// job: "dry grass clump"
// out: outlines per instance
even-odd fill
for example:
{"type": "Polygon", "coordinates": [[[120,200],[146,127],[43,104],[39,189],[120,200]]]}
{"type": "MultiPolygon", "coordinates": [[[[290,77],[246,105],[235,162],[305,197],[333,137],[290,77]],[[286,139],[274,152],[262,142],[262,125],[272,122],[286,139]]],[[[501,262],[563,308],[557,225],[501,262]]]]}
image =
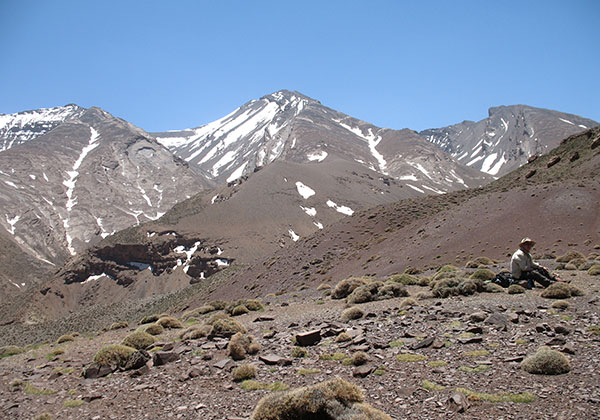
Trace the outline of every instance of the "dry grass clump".
{"type": "Polygon", "coordinates": [[[418,302],[413,298],[412,298],[409,297],[402,300],[399,305],[400,308],[418,306],[418,302]]]}
{"type": "Polygon", "coordinates": [[[183,328],[183,324],[177,319],[173,317],[162,317],[156,321],[156,323],[166,329],[178,329],[183,328]]]}
{"type": "Polygon", "coordinates": [[[490,282],[486,282],[485,284],[484,282],[484,290],[482,290],[486,293],[504,293],[505,289],[501,286],[495,283],[490,282]]]}
{"type": "Polygon", "coordinates": [[[148,334],[153,335],[153,336],[162,334],[164,332],[164,328],[159,324],[155,323],[147,326],[142,330],[148,334]]]}
{"type": "Polygon", "coordinates": [[[144,316],[139,322],[140,325],[145,324],[152,323],[156,322],[159,318],[159,316],[155,314],[152,315],[144,316]]]}
{"type": "Polygon", "coordinates": [[[492,271],[488,269],[484,268],[483,269],[479,269],[472,273],[470,277],[468,278],[472,279],[481,280],[483,281],[495,279],[496,275],[493,271],[492,271]]]}
{"type": "Polygon", "coordinates": [[[553,375],[568,373],[571,369],[570,363],[567,357],[562,353],[543,346],[539,348],[535,354],[526,358],[521,364],[521,368],[527,372],[532,374],[553,375]]]}
{"type": "Polygon", "coordinates": [[[127,322],[125,321],[118,321],[120,322],[115,322],[110,325],[108,329],[110,330],[114,330],[126,328],[129,326],[127,322]]]}
{"type": "Polygon", "coordinates": [[[195,325],[197,326],[192,326],[183,331],[179,336],[183,340],[193,340],[204,337],[208,337],[212,331],[213,327],[210,325],[206,324],[201,326],[195,325]]]}
{"type": "Polygon", "coordinates": [[[231,315],[233,316],[237,316],[245,314],[250,312],[250,310],[244,305],[238,305],[231,310],[231,315]]]}
{"type": "Polygon", "coordinates": [[[369,283],[369,280],[362,278],[353,278],[355,277],[343,280],[336,284],[331,294],[332,299],[342,299],[348,297],[355,289],[368,283],[369,283]]]}
{"type": "Polygon", "coordinates": [[[241,323],[236,320],[226,316],[227,317],[215,317],[209,321],[209,325],[213,327],[209,337],[223,337],[228,338],[232,336],[237,333],[247,333],[247,329],[241,323]]]}
{"type": "Polygon", "coordinates": [[[65,343],[66,342],[70,342],[75,340],[75,338],[74,336],[70,334],[66,334],[59,337],[56,341],[57,344],[65,343]]]}
{"type": "Polygon", "coordinates": [[[377,300],[381,300],[404,296],[408,296],[408,292],[404,286],[398,283],[390,282],[384,283],[380,281],[372,281],[356,288],[355,288],[347,298],[348,303],[353,304],[364,303],[377,300]]]}
{"type": "Polygon", "coordinates": [[[155,338],[151,335],[145,332],[141,331],[137,331],[125,337],[122,343],[125,346],[131,347],[140,350],[145,349],[149,347],[155,342],[155,338]]]}
{"type": "Polygon", "coordinates": [[[569,305],[569,303],[563,300],[560,300],[553,302],[551,306],[553,307],[552,308],[560,310],[564,310],[568,309],[569,305]]]}
{"type": "Polygon", "coordinates": [[[507,292],[509,294],[521,294],[525,293],[526,289],[523,287],[517,284],[513,284],[508,287],[507,292]]]}
{"type": "Polygon", "coordinates": [[[208,304],[217,310],[225,310],[225,309],[229,304],[228,302],[220,300],[214,300],[216,301],[212,301],[208,304]]]}
{"type": "Polygon", "coordinates": [[[248,335],[237,332],[235,335],[233,335],[228,344],[227,348],[229,356],[234,360],[241,360],[245,358],[247,354],[253,355],[260,351],[260,346],[252,335],[248,335]]]}
{"type": "Polygon", "coordinates": [[[556,262],[565,263],[567,263],[574,259],[583,258],[585,259],[585,256],[581,253],[577,251],[573,250],[569,251],[565,254],[556,258],[556,262]]]}
{"type": "Polygon", "coordinates": [[[595,276],[600,275],[600,264],[594,264],[589,268],[588,273],[589,275],[593,275],[595,276]]]}
{"type": "Polygon", "coordinates": [[[364,315],[364,311],[358,307],[354,306],[346,309],[343,311],[340,317],[340,320],[346,322],[350,320],[355,320],[363,317],[364,315]]]}
{"type": "Polygon", "coordinates": [[[136,352],[136,349],[123,345],[109,345],[99,350],[94,357],[94,361],[97,365],[102,366],[117,366],[121,367],[125,365],[130,355],[136,352]]]}
{"type": "Polygon", "coordinates": [[[541,297],[552,299],[565,299],[576,296],[582,296],[584,292],[577,288],[567,283],[555,282],[549,286],[541,293],[541,297]]]}
{"type": "Polygon", "coordinates": [[[347,342],[352,340],[352,336],[346,332],[342,332],[336,337],[335,341],[336,343],[347,342]]]}
{"type": "Polygon", "coordinates": [[[454,277],[446,277],[432,282],[430,286],[435,297],[444,298],[451,296],[463,295],[464,296],[472,295],[478,292],[482,292],[486,290],[485,285],[482,280],[476,279],[466,279],[454,277]]]}
{"type": "Polygon", "coordinates": [[[292,357],[297,358],[304,358],[308,356],[308,351],[307,349],[303,347],[295,346],[292,351],[291,354],[292,357]]]}
{"type": "Polygon", "coordinates": [[[39,414],[35,419],[36,420],[53,420],[53,418],[51,414],[47,413],[41,413],[43,414],[39,414]]]}
{"type": "Polygon", "coordinates": [[[360,388],[340,378],[336,378],[316,385],[294,389],[288,392],[267,395],[261,399],[252,413],[251,420],[282,420],[286,419],[305,420],[325,419],[386,420],[392,420],[389,416],[365,403],[363,394],[360,388]]]}
{"type": "Polygon", "coordinates": [[[493,264],[493,262],[490,258],[483,256],[482,256],[472,260],[468,261],[465,266],[465,268],[480,268],[483,266],[488,266],[493,264]]]}
{"type": "Polygon", "coordinates": [[[241,382],[245,380],[251,379],[256,377],[257,370],[255,366],[251,364],[243,364],[233,369],[232,374],[234,382],[241,382]]]}
{"type": "Polygon", "coordinates": [[[365,364],[369,362],[369,358],[367,354],[367,353],[360,351],[352,354],[351,359],[351,364],[355,366],[359,366],[365,364]]]}
{"type": "Polygon", "coordinates": [[[409,274],[406,273],[402,274],[396,274],[389,277],[388,281],[390,282],[399,283],[405,285],[415,285],[419,284],[419,278],[416,276],[409,274]]]}
{"type": "Polygon", "coordinates": [[[0,347],[0,358],[8,357],[25,352],[27,350],[24,348],[12,345],[8,345],[10,346],[6,346],[0,347]]]}
{"type": "Polygon", "coordinates": [[[194,309],[191,310],[184,313],[182,317],[184,319],[186,319],[194,317],[198,317],[205,314],[215,311],[216,309],[214,306],[210,305],[206,304],[208,305],[203,305],[194,309]]]}
{"type": "Polygon", "coordinates": [[[330,291],[332,286],[327,283],[321,283],[317,288],[318,291],[330,291]]]}

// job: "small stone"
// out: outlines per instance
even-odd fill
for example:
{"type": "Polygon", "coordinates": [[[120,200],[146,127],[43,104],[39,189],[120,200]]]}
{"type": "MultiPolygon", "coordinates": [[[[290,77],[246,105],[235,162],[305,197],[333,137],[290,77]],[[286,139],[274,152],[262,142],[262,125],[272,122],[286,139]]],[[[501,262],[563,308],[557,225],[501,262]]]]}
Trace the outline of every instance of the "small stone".
{"type": "Polygon", "coordinates": [[[429,337],[417,342],[412,345],[411,347],[413,350],[425,348],[430,346],[434,343],[435,337],[429,337]]]}
{"type": "Polygon", "coordinates": [[[172,352],[164,351],[160,351],[153,354],[153,361],[155,366],[160,366],[175,361],[179,359],[179,354],[172,352]]]}
{"type": "Polygon", "coordinates": [[[483,334],[483,328],[479,326],[474,326],[467,329],[466,332],[474,334],[483,334]]]}
{"type": "Polygon", "coordinates": [[[570,329],[563,325],[557,325],[554,329],[554,331],[558,334],[567,335],[571,333],[570,329]]]}
{"type": "Polygon", "coordinates": [[[94,379],[106,376],[116,370],[110,367],[106,366],[100,366],[94,365],[85,369],[83,373],[84,378],[89,379],[94,379]]]}
{"type": "Polygon", "coordinates": [[[476,337],[459,338],[458,341],[462,344],[482,343],[483,339],[481,336],[474,336],[476,337]]]}
{"type": "Polygon", "coordinates": [[[447,404],[450,409],[458,413],[462,413],[466,411],[470,407],[470,403],[465,395],[459,392],[454,392],[447,401],[447,404]]]}
{"type": "Polygon", "coordinates": [[[508,324],[508,320],[507,316],[501,313],[493,313],[486,318],[484,322],[488,324],[492,325],[499,329],[504,330],[506,330],[508,324]]]}
{"type": "Polygon", "coordinates": [[[264,316],[260,316],[253,320],[255,321],[252,322],[261,322],[274,321],[275,318],[270,316],[266,316],[262,315],[264,316]]]}
{"type": "Polygon", "coordinates": [[[268,365],[273,365],[288,366],[292,364],[292,363],[291,359],[286,358],[273,354],[266,354],[268,355],[263,355],[259,356],[259,360],[268,365]]]}
{"type": "Polygon", "coordinates": [[[564,338],[560,337],[555,337],[544,344],[547,346],[561,346],[566,344],[566,340],[564,338]]]}
{"type": "Polygon", "coordinates": [[[231,359],[227,358],[220,360],[213,364],[213,366],[219,369],[224,369],[231,363],[232,363],[231,359]]]}
{"type": "Polygon", "coordinates": [[[485,320],[487,318],[488,314],[484,312],[474,312],[476,313],[472,313],[469,318],[472,322],[481,322],[485,320]]]}
{"type": "Polygon", "coordinates": [[[561,352],[573,355],[575,355],[575,351],[572,345],[566,344],[568,345],[562,346],[564,347],[560,350],[561,352]]]}
{"type": "Polygon", "coordinates": [[[356,368],[353,372],[353,377],[365,378],[366,377],[372,373],[375,369],[375,367],[373,366],[368,365],[364,365],[356,368]]]}

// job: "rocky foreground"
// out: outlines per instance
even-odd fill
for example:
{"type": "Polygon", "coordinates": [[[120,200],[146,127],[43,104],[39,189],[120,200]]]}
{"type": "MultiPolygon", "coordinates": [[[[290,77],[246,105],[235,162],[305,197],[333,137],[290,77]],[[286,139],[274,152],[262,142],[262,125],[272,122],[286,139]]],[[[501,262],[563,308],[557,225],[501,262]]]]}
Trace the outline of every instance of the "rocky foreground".
{"type": "Polygon", "coordinates": [[[585,294],[561,300],[542,298],[541,288],[511,295],[505,292],[434,298],[428,287],[408,286],[409,296],[355,305],[349,313],[346,300],[332,300],[326,287],[264,297],[262,309],[233,317],[254,337],[252,349],[233,351],[228,337],[206,331],[192,334],[217,313],[176,314],[186,326],[198,327],[181,339],[183,328],[169,328],[168,322],[146,351],[136,353],[138,359],[128,365],[92,368],[95,354],[106,345],[118,344],[140,326],[132,325],[91,334],[75,334],[51,344],[29,347],[26,352],[0,358],[0,411],[5,419],[226,419],[249,418],[261,397],[272,392],[320,383],[338,376],[364,389],[365,402],[396,419],[583,419],[600,418],[600,374],[597,369],[600,358],[600,315],[598,311],[600,278],[578,270],[558,272],[585,294]],[[531,374],[521,368],[521,362],[544,345],[566,356],[568,372],[556,375],[531,374]]]}

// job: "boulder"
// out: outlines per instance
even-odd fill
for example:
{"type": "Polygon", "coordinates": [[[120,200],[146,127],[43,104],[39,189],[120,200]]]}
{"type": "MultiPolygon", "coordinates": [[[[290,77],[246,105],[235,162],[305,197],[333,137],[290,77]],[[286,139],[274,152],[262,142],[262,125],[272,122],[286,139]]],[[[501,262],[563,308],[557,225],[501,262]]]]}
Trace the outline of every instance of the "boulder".
{"type": "Polygon", "coordinates": [[[321,339],[320,330],[313,330],[307,332],[296,334],[295,339],[296,337],[296,344],[299,346],[311,346],[317,344],[321,339]]]}

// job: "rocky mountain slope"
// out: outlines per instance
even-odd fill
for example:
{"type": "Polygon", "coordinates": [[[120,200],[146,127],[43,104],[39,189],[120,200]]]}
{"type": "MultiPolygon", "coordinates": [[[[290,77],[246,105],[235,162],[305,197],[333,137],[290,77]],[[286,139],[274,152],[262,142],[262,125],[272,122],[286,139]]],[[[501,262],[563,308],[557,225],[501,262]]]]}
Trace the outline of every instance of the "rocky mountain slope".
{"type": "Polygon", "coordinates": [[[588,253],[600,246],[600,181],[596,173],[600,165],[600,129],[596,128],[565,139],[558,148],[513,172],[482,188],[386,204],[354,214],[305,239],[298,241],[295,246],[286,248],[234,276],[230,285],[214,290],[214,297],[262,295],[305,285],[315,286],[323,282],[336,282],[351,276],[365,276],[384,277],[394,273],[401,273],[410,266],[428,267],[449,263],[461,265],[474,258],[484,256],[496,259],[507,259],[523,236],[528,236],[537,240],[535,255],[558,255],[575,243],[588,253]]]}
{"type": "Polygon", "coordinates": [[[356,162],[384,176],[403,181],[421,194],[445,192],[483,184],[487,179],[476,171],[466,169],[426,142],[412,130],[394,130],[379,128],[324,106],[320,102],[298,93],[283,90],[246,103],[222,119],[195,129],[154,134],[159,141],[192,166],[198,167],[212,179],[220,183],[232,181],[268,165],[276,160],[297,163],[325,163],[341,159],[350,162],[356,162]]]}
{"type": "Polygon", "coordinates": [[[558,146],[559,142],[570,135],[581,132],[599,125],[597,122],[571,114],[521,105],[493,107],[489,109],[489,117],[477,122],[467,121],[447,127],[425,130],[419,133],[431,142],[446,151],[463,164],[494,176],[504,175],[526,163],[531,156],[544,154],[558,146]]]}
{"type": "Polygon", "coordinates": [[[17,271],[22,273],[23,279],[7,274],[11,266],[3,264],[3,274],[10,278],[15,293],[28,287],[34,279],[30,269],[41,262],[48,272],[59,266],[69,257],[87,248],[110,234],[132,225],[159,218],[176,202],[181,201],[208,186],[208,182],[142,130],[97,108],[86,110],[74,107],[68,118],[53,128],[51,119],[31,123],[28,129],[15,137],[11,148],[0,152],[0,226],[4,231],[2,246],[11,250],[6,258],[13,259],[15,255],[26,255],[30,263],[13,268],[13,274],[17,271]]]}

